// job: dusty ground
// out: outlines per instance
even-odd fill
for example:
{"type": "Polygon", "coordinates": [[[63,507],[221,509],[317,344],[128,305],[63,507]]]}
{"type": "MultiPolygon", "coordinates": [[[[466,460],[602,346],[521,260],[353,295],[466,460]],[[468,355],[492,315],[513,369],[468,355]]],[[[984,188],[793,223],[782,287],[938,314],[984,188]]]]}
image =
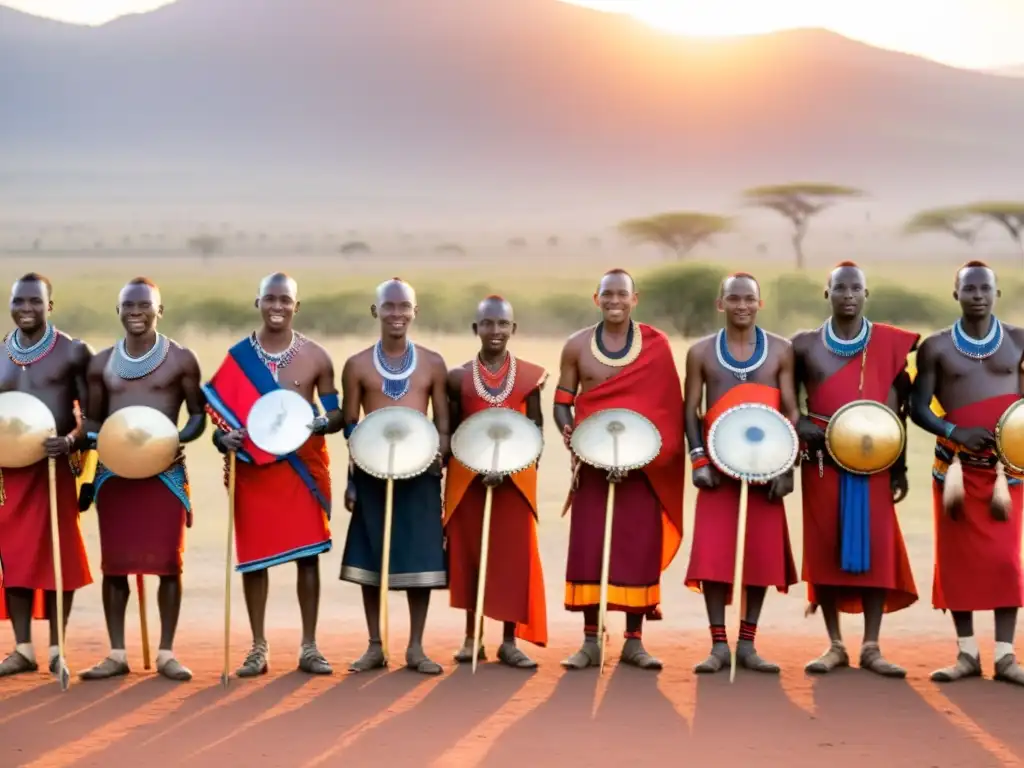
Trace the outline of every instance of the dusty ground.
{"type": "MultiPolygon", "coordinates": [[[[885,621],[886,654],[911,669],[907,682],[885,681],[853,669],[822,681],[805,678],[803,664],[824,649],[819,617],[803,617],[804,589],[769,596],[758,637],[762,652],[785,666],[781,679],[741,674],[731,687],[726,676],[698,680],[689,669],[706,652],[707,632],[702,600],[682,586],[692,522],[693,487],[687,489],[686,543],[662,580],[665,620],[648,626],[645,642],[667,665],[659,675],[612,667],[601,680],[592,672],[565,674],[556,664],[579,642],[580,620],[560,609],[569,521],[559,517],[567,480],[567,460],[553,427],[547,429],[547,458],[541,472],[541,545],[546,579],[552,647],[535,653],[542,669],[531,675],[486,664],[475,677],[452,666],[442,678],[428,679],[402,671],[351,677],[343,669],[361,650],[366,638],[358,588],[337,580],[348,516],[339,504],[332,523],[336,548],[322,559],[321,648],[337,668],[334,677],[315,680],[294,672],[299,621],[292,566],[273,570],[270,609],[272,675],[256,681],[233,681],[226,692],[220,686],[226,510],[218,457],[206,439],[188,449],[196,516],[186,552],[186,591],[176,652],[197,674],[192,684],[175,685],[142,671],[136,604],[130,604],[129,660],[135,672],[124,682],[79,684],[63,695],[43,674],[0,682],[0,766],[131,765],[143,758],[153,766],[306,765],[481,766],[577,764],[591,766],[637,764],[686,757],[792,766],[861,766],[872,759],[905,766],[1013,766],[1024,759],[1017,705],[1024,693],[987,680],[941,688],[927,681],[929,671],[952,661],[951,621],[930,608],[932,541],[927,481],[930,441],[916,429],[911,435],[911,495],[899,510],[921,597],[921,602],[885,621]]],[[[69,661],[74,673],[102,658],[106,643],[98,583],[79,593],[69,633],[69,661]]],[[[429,654],[446,663],[459,640],[463,617],[447,606],[447,592],[436,593],[426,635],[429,654]]],[[[239,579],[234,577],[232,668],[240,662],[249,644],[239,579]]],[[[522,339],[516,352],[557,372],[558,344],[522,339]]],[[[453,366],[476,351],[473,337],[420,339],[440,349],[453,366]]],[[[392,596],[392,651],[399,657],[408,626],[402,596],[392,596]]],[[[211,373],[231,338],[189,339],[211,373]]],[[[88,512],[82,520],[97,581],[99,552],[95,518],[88,512]]],[[[801,535],[799,490],[789,501],[790,528],[799,563],[801,535]]],[[[338,364],[370,340],[337,340],[328,345],[338,364]]],[[[343,439],[331,439],[338,487],[347,459],[343,439]]],[[[978,624],[983,653],[991,660],[991,624],[986,616],[978,624]]],[[[149,580],[151,637],[158,635],[154,579],[149,580]]],[[[855,650],[861,621],[850,620],[847,638],[855,650]]],[[[44,627],[35,628],[37,653],[45,654],[44,627]]],[[[0,648],[12,643],[9,627],[2,627],[0,648]]]]}

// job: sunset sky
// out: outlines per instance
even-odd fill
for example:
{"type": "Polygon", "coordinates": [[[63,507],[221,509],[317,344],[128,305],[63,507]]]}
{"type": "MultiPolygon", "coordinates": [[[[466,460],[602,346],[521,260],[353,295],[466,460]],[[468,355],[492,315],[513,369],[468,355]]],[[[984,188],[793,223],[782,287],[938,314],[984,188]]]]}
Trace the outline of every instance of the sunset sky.
{"type": "MultiPolygon", "coordinates": [[[[877,46],[914,53],[957,66],[984,68],[1024,63],[1024,0],[563,0],[573,3],[631,15],[664,30],[694,35],[722,35],[766,32],[791,27],[823,27],[877,46]]],[[[0,0],[0,4],[37,14],[81,23],[98,24],[125,13],[145,11],[166,4],[169,0],[0,0]]],[[[488,2],[513,2],[517,0],[481,0],[488,2]]]]}

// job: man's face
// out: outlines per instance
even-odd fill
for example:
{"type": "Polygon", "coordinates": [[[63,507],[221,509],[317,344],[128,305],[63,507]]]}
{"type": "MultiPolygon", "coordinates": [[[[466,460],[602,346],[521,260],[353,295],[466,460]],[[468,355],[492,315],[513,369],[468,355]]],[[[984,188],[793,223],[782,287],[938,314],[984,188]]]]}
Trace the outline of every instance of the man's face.
{"type": "Polygon", "coordinates": [[[294,315],[298,310],[300,304],[296,300],[296,292],[293,284],[285,280],[265,282],[257,302],[257,306],[261,314],[262,320],[266,328],[276,331],[286,331],[291,328],[294,315]]]}
{"type": "Polygon", "coordinates": [[[615,324],[626,322],[630,317],[632,310],[638,303],[638,298],[632,280],[629,276],[619,273],[613,273],[604,276],[599,285],[598,290],[594,297],[595,304],[600,308],[605,322],[615,324]]]}
{"type": "Polygon", "coordinates": [[[830,300],[833,317],[840,318],[855,318],[863,311],[865,300],[868,296],[865,277],[862,271],[855,267],[842,267],[832,272],[829,287],[826,291],[826,297],[830,300]]]}
{"type": "Polygon", "coordinates": [[[158,291],[147,285],[141,284],[127,285],[121,292],[119,300],[118,313],[126,333],[135,336],[139,336],[151,331],[155,328],[163,309],[160,303],[160,295],[158,291]]]}
{"type": "Polygon", "coordinates": [[[405,337],[417,313],[414,293],[409,285],[398,282],[390,282],[380,291],[377,302],[372,308],[373,315],[381,321],[381,336],[398,339],[405,337]]]}
{"type": "Polygon", "coordinates": [[[723,286],[723,294],[718,303],[718,308],[725,314],[727,324],[733,328],[744,329],[751,327],[755,324],[758,311],[761,306],[758,284],[753,279],[746,277],[732,277],[727,279],[723,286]]]}
{"type": "Polygon", "coordinates": [[[478,312],[477,321],[472,325],[481,342],[481,350],[499,355],[504,352],[511,337],[515,333],[516,327],[510,306],[504,302],[485,302],[478,312]]]}
{"type": "Polygon", "coordinates": [[[992,270],[982,267],[970,267],[961,271],[958,277],[957,288],[954,292],[954,296],[960,303],[963,316],[968,319],[982,319],[991,313],[996,300],[1001,294],[997,287],[995,274],[992,270]]]}
{"type": "Polygon", "coordinates": [[[11,316],[17,328],[27,334],[37,331],[44,325],[51,310],[52,306],[46,285],[38,281],[19,281],[13,285],[10,304],[11,316]]]}

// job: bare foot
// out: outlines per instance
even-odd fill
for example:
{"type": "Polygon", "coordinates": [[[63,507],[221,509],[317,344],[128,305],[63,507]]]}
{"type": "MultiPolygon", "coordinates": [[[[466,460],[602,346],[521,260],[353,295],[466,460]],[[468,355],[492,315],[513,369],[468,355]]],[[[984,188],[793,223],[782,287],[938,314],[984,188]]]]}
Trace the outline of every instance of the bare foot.
{"type": "Polygon", "coordinates": [[[698,674],[712,674],[720,671],[730,665],[731,661],[731,652],[729,646],[725,643],[714,643],[710,654],[705,660],[694,667],[694,672],[698,674]]]}
{"type": "Polygon", "coordinates": [[[329,675],[333,673],[333,669],[322,654],[321,654],[314,643],[310,645],[304,645],[301,650],[298,666],[300,670],[310,674],[321,675],[329,675]]]}
{"type": "Polygon", "coordinates": [[[164,677],[171,680],[183,682],[192,680],[192,674],[190,670],[179,662],[176,658],[171,658],[162,665],[158,665],[158,672],[164,677]]]}
{"type": "Polygon", "coordinates": [[[812,674],[826,674],[838,668],[846,668],[850,666],[850,660],[845,646],[840,642],[834,641],[826,652],[813,661],[809,662],[805,667],[805,672],[812,674]]]}
{"type": "Polygon", "coordinates": [[[416,648],[410,647],[406,653],[406,666],[410,669],[422,674],[431,675],[438,675],[443,674],[443,668],[438,664],[429,659],[421,648],[416,648]]]}
{"type": "Polygon", "coordinates": [[[760,657],[753,645],[746,647],[742,645],[738,645],[736,652],[738,665],[752,671],[769,674],[780,674],[780,668],[777,664],[767,661],[760,657]]]}
{"type": "Polygon", "coordinates": [[[249,653],[241,666],[236,671],[236,675],[241,678],[245,678],[254,677],[268,673],[268,665],[267,656],[269,649],[266,643],[261,642],[259,643],[254,643],[249,653]]]}
{"type": "Polygon", "coordinates": [[[534,669],[538,666],[536,662],[529,657],[511,641],[505,641],[499,648],[497,653],[499,661],[511,667],[522,669],[534,669]]]}
{"type": "MultiPolygon", "coordinates": [[[[453,656],[454,661],[459,664],[467,664],[472,663],[472,658],[473,638],[467,638],[464,644],[453,656]]],[[[486,655],[484,647],[480,646],[477,659],[480,662],[486,661],[486,655]]]]}
{"type": "Polygon", "coordinates": [[[38,670],[38,666],[36,662],[29,659],[18,652],[14,651],[2,662],[0,662],[0,677],[8,676],[30,672],[34,672],[38,670]]]}
{"type": "Polygon", "coordinates": [[[625,663],[641,669],[652,670],[659,670],[663,668],[662,662],[648,653],[639,638],[631,637],[626,640],[621,653],[620,660],[625,663]]]}
{"type": "Polygon", "coordinates": [[[94,680],[107,679],[115,677],[127,675],[130,671],[128,664],[109,657],[98,664],[91,668],[86,670],[79,675],[82,680],[94,680]]]}
{"type": "Polygon", "coordinates": [[[962,679],[982,676],[980,657],[974,657],[961,652],[953,666],[940,669],[932,673],[930,679],[934,682],[954,682],[962,679]]]}
{"type": "Polygon", "coordinates": [[[886,660],[882,655],[877,643],[865,643],[861,650],[859,666],[881,676],[900,679],[905,678],[907,673],[905,669],[886,660]]]}
{"type": "Polygon", "coordinates": [[[566,669],[573,669],[577,670],[584,669],[591,666],[599,666],[600,662],[600,650],[596,638],[592,639],[588,637],[577,652],[561,662],[561,666],[566,669]]]}
{"type": "Polygon", "coordinates": [[[380,641],[371,641],[367,649],[361,657],[350,664],[349,669],[350,672],[364,672],[387,667],[387,661],[384,656],[382,645],[380,641]]]}
{"type": "Polygon", "coordinates": [[[995,664],[995,670],[994,679],[1000,681],[1012,683],[1019,685],[1024,685],[1024,670],[1018,663],[1014,654],[1009,654],[999,659],[995,664]]]}

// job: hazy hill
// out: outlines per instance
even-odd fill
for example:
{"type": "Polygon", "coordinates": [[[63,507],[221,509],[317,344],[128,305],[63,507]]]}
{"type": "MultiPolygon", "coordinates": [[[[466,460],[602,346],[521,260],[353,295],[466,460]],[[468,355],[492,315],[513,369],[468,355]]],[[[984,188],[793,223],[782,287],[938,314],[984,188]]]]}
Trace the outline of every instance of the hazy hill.
{"type": "Polygon", "coordinates": [[[406,200],[412,206],[546,206],[556,203],[572,210],[639,210],[654,204],[721,204],[743,185],[794,178],[820,178],[865,185],[880,198],[907,203],[1022,193],[1019,169],[1024,166],[1024,81],[949,68],[926,60],[872,48],[818,29],[714,42],[662,35],[628,19],[549,0],[372,0],[180,0],[174,5],[93,28],[64,25],[0,8],[0,170],[7,196],[16,188],[19,199],[50,199],[56,195],[135,200],[161,196],[276,196],[299,201],[346,195],[406,200]]]}

